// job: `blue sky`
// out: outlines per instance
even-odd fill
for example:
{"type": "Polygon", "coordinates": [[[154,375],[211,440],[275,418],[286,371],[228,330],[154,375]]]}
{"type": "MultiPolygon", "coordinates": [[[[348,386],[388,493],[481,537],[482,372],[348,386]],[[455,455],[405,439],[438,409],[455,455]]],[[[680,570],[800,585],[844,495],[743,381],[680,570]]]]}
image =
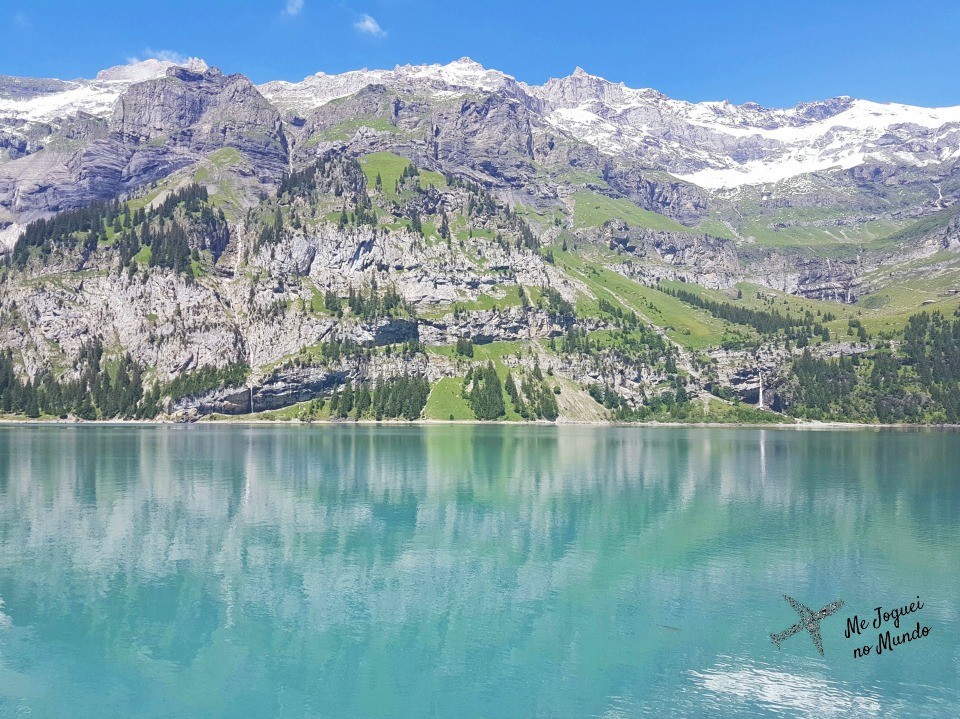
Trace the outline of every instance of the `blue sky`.
{"type": "Polygon", "coordinates": [[[311,73],[449,61],[466,56],[532,83],[568,74],[579,64],[589,72],[636,87],[652,87],[679,99],[751,101],[775,107],[840,95],[927,105],[960,105],[960,2],[871,0],[742,1],[669,0],[622,2],[533,2],[493,0],[478,3],[428,0],[313,0],[98,2],[69,2],[65,0],[0,0],[0,74],[70,78],[93,76],[98,69],[149,56],[199,56],[229,72],[244,72],[257,83],[272,79],[298,80],[311,73]]]}

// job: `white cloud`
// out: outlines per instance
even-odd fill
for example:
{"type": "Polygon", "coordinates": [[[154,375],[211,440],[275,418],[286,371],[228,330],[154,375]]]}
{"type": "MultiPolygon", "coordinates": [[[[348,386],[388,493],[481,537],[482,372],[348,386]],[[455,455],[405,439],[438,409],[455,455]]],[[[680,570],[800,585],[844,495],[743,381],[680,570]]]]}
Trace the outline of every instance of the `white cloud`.
{"type": "Polygon", "coordinates": [[[387,35],[387,32],[383,30],[377,21],[373,17],[368,14],[364,13],[358,21],[354,23],[354,27],[361,32],[377,37],[383,37],[387,35]]]}
{"type": "Polygon", "coordinates": [[[188,65],[193,58],[189,58],[177,52],[169,50],[154,50],[150,48],[145,48],[142,53],[142,57],[128,57],[128,64],[135,64],[147,59],[153,59],[170,62],[179,65],[184,66],[188,65]]]}
{"type": "Polygon", "coordinates": [[[304,0],[287,0],[284,13],[289,16],[296,16],[301,12],[304,6],[304,0]]]}
{"type": "Polygon", "coordinates": [[[28,17],[24,13],[20,12],[13,16],[14,21],[17,26],[22,29],[28,29],[31,27],[31,23],[28,17]]]}

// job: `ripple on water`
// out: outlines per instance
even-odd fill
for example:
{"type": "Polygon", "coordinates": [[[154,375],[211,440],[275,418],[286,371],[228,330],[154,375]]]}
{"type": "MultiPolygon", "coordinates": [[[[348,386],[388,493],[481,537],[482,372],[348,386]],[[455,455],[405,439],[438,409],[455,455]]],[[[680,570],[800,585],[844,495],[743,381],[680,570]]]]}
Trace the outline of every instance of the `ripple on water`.
{"type": "Polygon", "coordinates": [[[743,715],[746,711],[753,715],[761,715],[768,712],[799,717],[849,717],[855,719],[889,716],[890,702],[874,691],[860,687],[853,689],[845,683],[822,676],[809,669],[803,674],[766,665],[747,659],[731,659],[719,662],[705,671],[689,671],[693,683],[705,693],[703,699],[743,715]]]}

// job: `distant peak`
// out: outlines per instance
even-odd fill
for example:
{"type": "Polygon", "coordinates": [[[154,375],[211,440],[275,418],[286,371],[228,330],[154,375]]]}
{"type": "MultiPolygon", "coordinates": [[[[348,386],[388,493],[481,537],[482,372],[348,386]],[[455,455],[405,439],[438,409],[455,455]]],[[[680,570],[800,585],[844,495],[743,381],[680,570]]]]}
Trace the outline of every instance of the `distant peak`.
{"type": "Polygon", "coordinates": [[[159,59],[155,58],[149,58],[141,61],[132,61],[128,64],[115,66],[98,72],[95,80],[102,81],[117,81],[136,82],[164,77],[169,67],[184,67],[193,72],[205,72],[209,67],[204,60],[197,58],[184,58],[177,61],[159,59]]]}
{"type": "Polygon", "coordinates": [[[222,71],[217,67],[207,67],[204,63],[203,67],[197,66],[192,67],[188,66],[172,65],[166,68],[166,76],[177,78],[187,81],[197,81],[206,78],[208,79],[222,77],[222,71]]]}
{"type": "Polygon", "coordinates": [[[580,66],[577,66],[571,75],[564,79],[571,79],[583,82],[586,81],[595,84],[613,85],[614,83],[600,76],[588,72],[580,66]]]}
{"type": "Polygon", "coordinates": [[[794,109],[798,115],[806,119],[815,121],[825,119],[839,114],[849,109],[857,101],[847,95],[811,102],[799,103],[794,109]]]}

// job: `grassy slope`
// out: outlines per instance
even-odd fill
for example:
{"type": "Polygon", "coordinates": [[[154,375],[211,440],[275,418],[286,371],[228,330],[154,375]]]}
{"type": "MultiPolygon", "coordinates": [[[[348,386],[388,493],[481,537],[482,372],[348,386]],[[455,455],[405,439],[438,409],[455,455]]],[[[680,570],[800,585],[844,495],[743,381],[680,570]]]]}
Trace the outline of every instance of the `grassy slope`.
{"type": "Polygon", "coordinates": [[[703,221],[696,227],[696,231],[716,237],[732,240],[737,240],[738,238],[735,232],[722,221],[716,218],[712,218],[703,221]]]}
{"type": "Polygon", "coordinates": [[[764,311],[778,310],[783,314],[801,315],[808,311],[814,314],[816,321],[828,312],[836,316],[836,320],[824,323],[830,330],[834,338],[847,339],[848,320],[854,319],[860,320],[869,333],[898,332],[905,326],[910,316],[922,311],[932,312],[937,310],[949,315],[960,307],[960,294],[948,294],[947,290],[960,289],[960,259],[950,253],[940,253],[933,258],[916,263],[915,274],[898,280],[875,294],[862,296],[855,304],[847,305],[832,301],[803,298],[749,283],[739,283],[736,287],[742,291],[743,298],[738,300],[734,291],[722,291],[704,288],[690,283],[664,282],[666,286],[684,289],[710,299],[764,311]],[[765,298],[774,298],[774,304],[766,303],[765,298]],[[939,264],[935,273],[929,266],[939,264]],[[763,299],[756,299],[758,291],[763,299]]]}
{"type": "Polygon", "coordinates": [[[836,257],[841,257],[855,252],[861,248],[881,248],[884,244],[884,239],[892,232],[899,228],[897,224],[878,222],[871,222],[852,228],[826,228],[807,226],[798,226],[773,229],[765,220],[750,219],[743,222],[739,227],[740,234],[747,238],[752,238],[762,245],[784,249],[804,249],[836,257]]]}
{"type": "Polygon", "coordinates": [[[454,377],[448,377],[440,380],[434,384],[424,410],[424,418],[436,420],[472,420],[476,418],[467,400],[461,396],[462,378],[454,377]]]}
{"type": "MultiPolygon", "coordinates": [[[[652,288],[647,287],[602,266],[570,253],[554,250],[556,263],[573,277],[585,283],[598,298],[604,298],[635,312],[652,323],[665,329],[668,336],[680,344],[692,349],[700,349],[720,344],[729,331],[736,329],[743,333],[747,331],[714,317],[705,311],[694,307],[652,288]]],[[[578,305],[578,309],[590,311],[590,303],[578,305]]]]}
{"type": "MultiPolygon", "coordinates": [[[[502,360],[506,355],[515,354],[529,348],[529,343],[508,341],[474,345],[474,358],[458,358],[464,361],[470,362],[475,366],[482,366],[489,361],[493,363],[501,382],[505,382],[506,377],[511,368],[502,360]]],[[[454,346],[433,346],[427,348],[428,352],[452,358],[456,358],[454,346]]],[[[506,410],[506,420],[513,421],[522,421],[521,417],[515,412],[509,399],[504,390],[503,394],[506,410]]],[[[449,410],[444,415],[437,417],[427,417],[437,419],[449,419],[449,410]]],[[[462,377],[457,379],[457,383],[462,382],[462,377]]],[[[455,392],[459,393],[459,384],[455,392]]],[[[446,393],[445,389],[440,396],[446,393]]]]}
{"type": "Polygon", "coordinates": [[[360,117],[346,120],[326,130],[311,136],[305,143],[307,147],[316,145],[323,141],[346,141],[353,137],[359,129],[363,127],[392,134],[401,134],[401,130],[384,118],[372,117],[360,117]]]}
{"type": "Polygon", "coordinates": [[[193,178],[194,182],[211,187],[210,202],[212,206],[222,208],[231,219],[235,219],[242,211],[243,199],[235,183],[236,173],[241,170],[250,168],[250,162],[235,148],[225,147],[211,153],[203,160],[197,163],[193,178]]]}
{"type": "MultiPolygon", "coordinates": [[[[395,186],[403,171],[411,164],[409,160],[393,153],[387,152],[378,152],[362,156],[359,161],[366,176],[368,188],[374,188],[377,174],[381,175],[384,195],[391,199],[396,200],[395,186]]],[[[424,188],[430,185],[441,187],[447,185],[444,177],[436,172],[421,170],[419,180],[420,186],[424,188]]]]}
{"type": "Polygon", "coordinates": [[[782,315],[802,316],[809,310],[819,323],[821,316],[829,312],[836,316],[836,320],[825,323],[833,335],[846,333],[848,319],[858,317],[856,307],[831,301],[823,301],[799,297],[749,283],[738,283],[735,289],[724,291],[705,288],[695,284],[676,281],[665,281],[663,286],[677,289],[682,289],[712,300],[728,303],[737,306],[766,312],[779,311],[782,315]],[[737,299],[736,288],[742,292],[742,299],[737,299]],[[756,298],[759,291],[761,298],[756,298]],[[768,300],[773,299],[772,305],[768,300]]]}
{"type": "MultiPolygon", "coordinates": [[[[869,331],[897,331],[905,325],[909,316],[920,311],[952,313],[960,306],[960,295],[953,292],[960,289],[960,258],[956,253],[943,250],[929,257],[886,268],[882,267],[864,275],[864,279],[880,289],[868,295],[861,296],[855,305],[862,316],[863,323],[869,331]]],[[[925,235],[944,227],[960,213],[960,208],[950,208],[921,219],[885,239],[885,243],[892,246],[899,243],[913,243],[925,235]]]]}
{"type": "Polygon", "coordinates": [[[960,294],[951,294],[949,290],[960,290],[960,259],[952,253],[942,252],[931,258],[908,265],[908,271],[898,279],[877,292],[859,297],[856,306],[861,320],[868,331],[898,331],[905,326],[909,316],[922,311],[932,312],[938,310],[946,314],[951,314],[960,307],[960,294]]]}
{"type": "Polygon", "coordinates": [[[587,190],[581,190],[572,195],[575,204],[574,217],[575,227],[596,227],[611,219],[621,219],[629,225],[654,229],[690,232],[691,229],[657,213],[642,209],[625,199],[612,198],[587,190]]]}

